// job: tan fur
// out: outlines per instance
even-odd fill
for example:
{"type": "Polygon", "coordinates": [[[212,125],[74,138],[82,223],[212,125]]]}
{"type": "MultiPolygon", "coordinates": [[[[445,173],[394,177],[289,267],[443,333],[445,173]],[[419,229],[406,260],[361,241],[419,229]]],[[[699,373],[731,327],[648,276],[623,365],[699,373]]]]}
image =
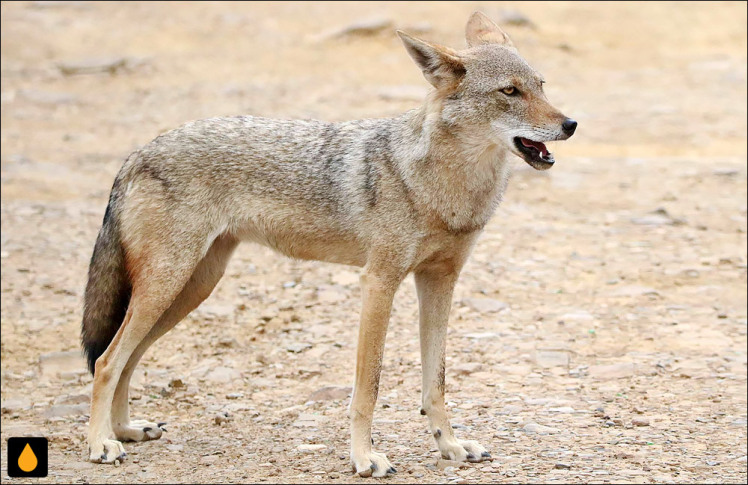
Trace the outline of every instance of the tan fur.
{"type": "Polygon", "coordinates": [[[82,332],[83,343],[94,375],[89,441],[91,461],[109,463],[125,458],[120,441],[144,441],[161,437],[161,423],[129,420],[128,387],[134,368],[148,348],[202,302],[216,286],[236,245],[242,240],[262,244],[291,257],[363,266],[361,284],[363,297],[351,408],[351,462],[358,475],[380,477],[395,471],[386,456],[371,449],[371,426],[377,397],[385,339],[394,295],[404,277],[414,272],[418,292],[423,380],[422,409],[443,458],[478,462],[490,457],[480,444],[455,438],[444,404],[445,350],[448,318],[453,290],[470,250],[501,200],[509,175],[508,155],[519,155],[537,169],[546,169],[554,162],[526,144],[568,138],[576,126],[548,103],[542,91],[541,78],[518,54],[504,32],[482,14],[476,12],[465,27],[469,49],[459,51],[398,32],[409,54],[434,88],[422,106],[397,118],[336,123],[276,120],[251,117],[219,118],[192,122],[159,137],[128,158],[117,177],[90,265],[82,332]],[[503,93],[508,86],[518,89],[511,95],[503,93]]]}

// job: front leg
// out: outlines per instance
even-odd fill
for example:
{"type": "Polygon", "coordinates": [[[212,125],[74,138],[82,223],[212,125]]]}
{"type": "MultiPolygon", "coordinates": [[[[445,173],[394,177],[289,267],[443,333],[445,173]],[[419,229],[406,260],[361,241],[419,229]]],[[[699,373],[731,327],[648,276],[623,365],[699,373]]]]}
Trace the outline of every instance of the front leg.
{"type": "Polygon", "coordinates": [[[361,278],[363,302],[359,332],[354,390],[350,408],[351,426],[351,461],[356,473],[363,477],[381,477],[396,471],[384,454],[372,451],[371,428],[373,413],[378,394],[378,389],[385,338],[394,294],[402,279],[400,275],[383,274],[367,268],[361,278]]]}
{"type": "Polygon", "coordinates": [[[456,440],[446,410],[444,397],[445,375],[445,356],[448,319],[454,287],[459,275],[459,268],[452,264],[440,263],[419,270],[415,274],[415,278],[419,300],[421,352],[423,373],[422,378],[422,406],[421,413],[428,417],[430,429],[443,458],[451,460],[477,462],[490,458],[490,454],[476,441],[456,440]]]}

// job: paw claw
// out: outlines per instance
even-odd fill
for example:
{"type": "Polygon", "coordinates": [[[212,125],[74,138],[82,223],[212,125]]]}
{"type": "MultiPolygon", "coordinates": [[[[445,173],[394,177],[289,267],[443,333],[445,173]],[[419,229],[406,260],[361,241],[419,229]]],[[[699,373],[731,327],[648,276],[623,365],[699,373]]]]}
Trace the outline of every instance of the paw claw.
{"type": "Polygon", "coordinates": [[[158,425],[156,426],[160,427],[164,426],[168,423],[164,422],[160,422],[156,424],[158,425]]]}
{"type": "MultiPolygon", "coordinates": [[[[160,438],[165,429],[155,423],[143,420],[135,420],[123,425],[115,426],[114,433],[118,440],[123,441],[134,441],[138,442],[154,440],[160,438]]],[[[166,423],[161,423],[162,425],[166,423]]]]}
{"type": "Polygon", "coordinates": [[[363,478],[373,477],[380,478],[390,474],[395,473],[395,469],[384,454],[371,451],[371,452],[359,455],[358,457],[352,454],[351,461],[354,469],[354,473],[356,473],[363,478]]]}
{"type": "Polygon", "coordinates": [[[89,456],[89,460],[94,463],[111,464],[115,463],[118,459],[121,462],[127,456],[124,449],[119,441],[106,439],[95,443],[88,448],[94,451],[92,451],[89,456]]]}

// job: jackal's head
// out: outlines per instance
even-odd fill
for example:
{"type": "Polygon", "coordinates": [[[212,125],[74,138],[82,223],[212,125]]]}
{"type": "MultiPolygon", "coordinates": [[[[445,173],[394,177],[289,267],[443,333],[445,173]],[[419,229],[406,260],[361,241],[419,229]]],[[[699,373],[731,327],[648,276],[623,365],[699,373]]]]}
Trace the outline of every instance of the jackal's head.
{"type": "Polygon", "coordinates": [[[431,99],[437,103],[441,121],[451,128],[489,145],[500,145],[519,156],[537,170],[549,169],[554,163],[554,157],[547,149],[543,142],[568,139],[575,131],[577,123],[564,115],[549,103],[543,91],[544,78],[521,57],[506,34],[484,14],[476,11],[467,23],[466,29],[467,49],[459,51],[415,38],[400,31],[398,33],[411,57],[422,70],[425,78],[437,89],[431,99]]]}

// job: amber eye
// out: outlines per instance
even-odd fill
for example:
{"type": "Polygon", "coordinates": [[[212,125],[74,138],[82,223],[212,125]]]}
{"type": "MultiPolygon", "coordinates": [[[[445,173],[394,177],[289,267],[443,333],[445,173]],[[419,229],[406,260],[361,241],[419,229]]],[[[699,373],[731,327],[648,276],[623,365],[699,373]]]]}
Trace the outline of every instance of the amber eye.
{"type": "Polygon", "coordinates": [[[507,87],[500,90],[507,95],[513,95],[517,93],[517,91],[515,87],[507,87]]]}

